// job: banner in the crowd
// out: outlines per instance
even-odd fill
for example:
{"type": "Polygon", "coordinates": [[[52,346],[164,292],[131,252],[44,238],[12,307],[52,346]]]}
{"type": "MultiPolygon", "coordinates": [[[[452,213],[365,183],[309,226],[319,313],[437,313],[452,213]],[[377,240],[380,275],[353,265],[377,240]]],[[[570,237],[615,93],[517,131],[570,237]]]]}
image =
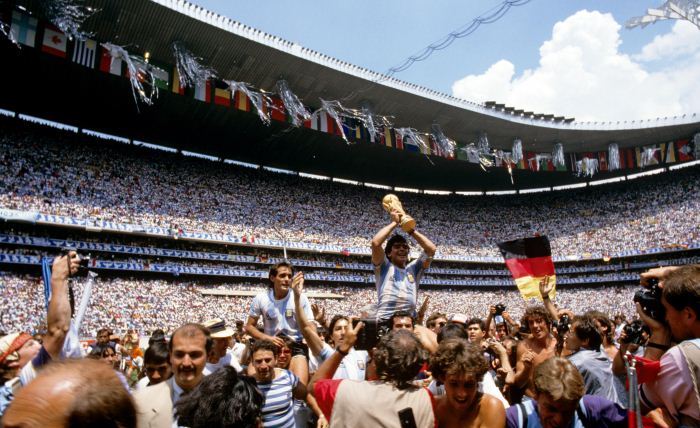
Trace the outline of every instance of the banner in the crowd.
{"type": "MultiPolygon", "coordinates": [[[[547,275],[551,284],[556,284],[556,278],[549,240],[546,236],[539,236],[497,243],[498,247],[505,261],[506,265],[510,271],[524,299],[540,298],[539,284],[547,275]]],[[[555,294],[554,288],[549,296],[553,298],[555,294]]]]}
{"type": "Polygon", "coordinates": [[[29,222],[36,223],[39,214],[35,212],[31,212],[15,210],[12,209],[0,208],[0,219],[7,220],[29,222]]]}

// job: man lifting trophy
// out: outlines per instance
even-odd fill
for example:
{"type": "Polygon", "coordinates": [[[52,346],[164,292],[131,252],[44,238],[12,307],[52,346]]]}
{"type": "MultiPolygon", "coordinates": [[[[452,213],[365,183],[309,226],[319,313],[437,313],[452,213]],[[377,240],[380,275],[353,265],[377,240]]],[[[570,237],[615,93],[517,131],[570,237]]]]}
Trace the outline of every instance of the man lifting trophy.
{"type": "Polygon", "coordinates": [[[374,268],[378,299],[376,319],[382,321],[388,321],[396,311],[407,311],[415,317],[416,313],[418,285],[424,271],[429,267],[436,250],[435,244],[417,230],[415,220],[405,212],[401,203],[396,195],[388,194],[382,200],[383,208],[389,213],[391,222],[378,231],[371,241],[372,261],[374,268]],[[423,251],[417,259],[409,262],[409,255],[410,247],[406,237],[397,233],[388,238],[397,226],[416,241],[423,251]],[[389,238],[384,249],[381,245],[389,238]]]}

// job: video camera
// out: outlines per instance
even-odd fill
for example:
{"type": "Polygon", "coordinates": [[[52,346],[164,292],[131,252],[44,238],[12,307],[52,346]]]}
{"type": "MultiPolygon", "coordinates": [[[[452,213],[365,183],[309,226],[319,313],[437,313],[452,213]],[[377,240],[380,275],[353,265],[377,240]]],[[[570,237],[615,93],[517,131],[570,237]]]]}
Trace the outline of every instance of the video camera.
{"type": "Polygon", "coordinates": [[[506,305],[502,303],[498,303],[500,304],[495,305],[495,315],[500,316],[501,316],[506,309],[506,305]]]}
{"type": "Polygon", "coordinates": [[[663,290],[659,286],[658,278],[651,278],[648,282],[648,287],[637,291],[634,296],[633,301],[640,304],[644,313],[656,321],[663,322],[665,321],[665,309],[661,303],[661,299],[663,290]]]}
{"type": "Polygon", "coordinates": [[[358,350],[370,350],[376,347],[383,336],[389,331],[389,327],[383,323],[379,322],[375,319],[353,319],[352,322],[353,329],[360,321],[365,325],[360,329],[357,335],[357,339],[354,346],[358,350]]]}
{"type": "MultiPolygon", "coordinates": [[[[79,266],[77,274],[85,274],[90,264],[91,260],[91,255],[90,254],[82,256],[79,255],[79,266]]],[[[66,247],[61,249],[61,254],[66,256],[72,251],[77,251],[77,249],[73,248],[66,247]]]]}
{"type": "Polygon", "coordinates": [[[626,338],[624,342],[627,343],[640,345],[643,341],[642,334],[644,330],[643,324],[641,320],[635,320],[630,323],[624,326],[623,331],[625,334],[626,338]]]}
{"type": "Polygon", "coordinates": [[[569,332],[571,325],[571,320],[568,314],[562,314],[558,321],[553,321],[552,326],[556,329],[558,336],[562,336],[568,332],[569,332]]]}

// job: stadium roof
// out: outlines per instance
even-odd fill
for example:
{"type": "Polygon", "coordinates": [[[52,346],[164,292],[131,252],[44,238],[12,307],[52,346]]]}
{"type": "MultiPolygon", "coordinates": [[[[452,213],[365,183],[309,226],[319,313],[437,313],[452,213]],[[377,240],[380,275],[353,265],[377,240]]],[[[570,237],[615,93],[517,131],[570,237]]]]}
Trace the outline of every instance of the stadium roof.
{"type": "MultiPolygon", "coordinates": [[[[602,151],[615,141],[621,148],[687,138],[700,130],[700,117],[690,114],[680,117],[612,123],[585,123],[566,121],[548,115],[546,120],[515,115],[519,111],[496,104],[479,105],[396,79],[387,79],[376,73],[330,57],[239,23],[181,0],[87,0],[88,4],[100,11],[87,20],[83,28],[94,34],[96,39],[126,46],[131,53],[150,52],[152,60],[172,63],[171,43],[179,40],[224,78],[248,83],[270,91],[278,79],[284,78],[295,93],[308,105],[319,105],[318,99],[341,100],[352,94],[357,94],[343,103],[350,107],[369,106],[374,113],[391,116],[396,127],[411,127],[427,132],[434,122],[439,123],[447,135],[461,143],[475,142],[481,132],[487,133],[491,147],[509,150],[514,138],[522,138],[524,151],[551,152],[553,143],[562,142],[566,152],[602,151]]],[[[259,122],[257,116],[204,104],[168,93],[162,94],[154,107],[135,112],[131,91],[126,80],[80,70],[75,64],[60,64],[53,58],[45,58],[27,49],[15,53],[10,46],[3,46],[4,56],[15,56],[17,66],[2,69],[5,81],[18,82],[0,96],[4,107],[115,134],[218,156],[332,176],[397,185],[456,190],[512,188],[506,171],[484,172],[476,165],[421,156],[380,147],[348,146],[336,137],[304,129],[287,130],[277,123],[268,128],[259,122]],[[52,88],[51,103],[36,104],[37,99],[48,101],[46,87],[52,88]],[[55,71],[46,76],[46,69],[55,71]]],[[[568,173],[516,171],[516,186],[520,188],[562,184],[581,181],[568,173]]],[[[36,0],[17,1],[34,11],[36,0]]]]}

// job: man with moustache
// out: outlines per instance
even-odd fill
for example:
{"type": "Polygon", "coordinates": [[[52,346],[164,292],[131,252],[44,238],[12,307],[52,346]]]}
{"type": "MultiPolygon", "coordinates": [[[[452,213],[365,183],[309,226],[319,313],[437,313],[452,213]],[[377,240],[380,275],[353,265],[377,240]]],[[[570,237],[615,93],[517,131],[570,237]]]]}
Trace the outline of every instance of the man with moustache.
{"type": "Polygon", "coordinates": [[[148,387],[135,393],[134,398],[137,409],[137,422],[139,428],[170,428],[174,422],[173,408],[182,395],[194,389],[201,381],[204,376],[203,372],[207,361],[207,356],[213,345],[209,332],[206,328],[199,324],[192,323],[183,325],[174,332],[169,343],[169,352],[173,375],[170,379],[153,386],[148,387]]]}

